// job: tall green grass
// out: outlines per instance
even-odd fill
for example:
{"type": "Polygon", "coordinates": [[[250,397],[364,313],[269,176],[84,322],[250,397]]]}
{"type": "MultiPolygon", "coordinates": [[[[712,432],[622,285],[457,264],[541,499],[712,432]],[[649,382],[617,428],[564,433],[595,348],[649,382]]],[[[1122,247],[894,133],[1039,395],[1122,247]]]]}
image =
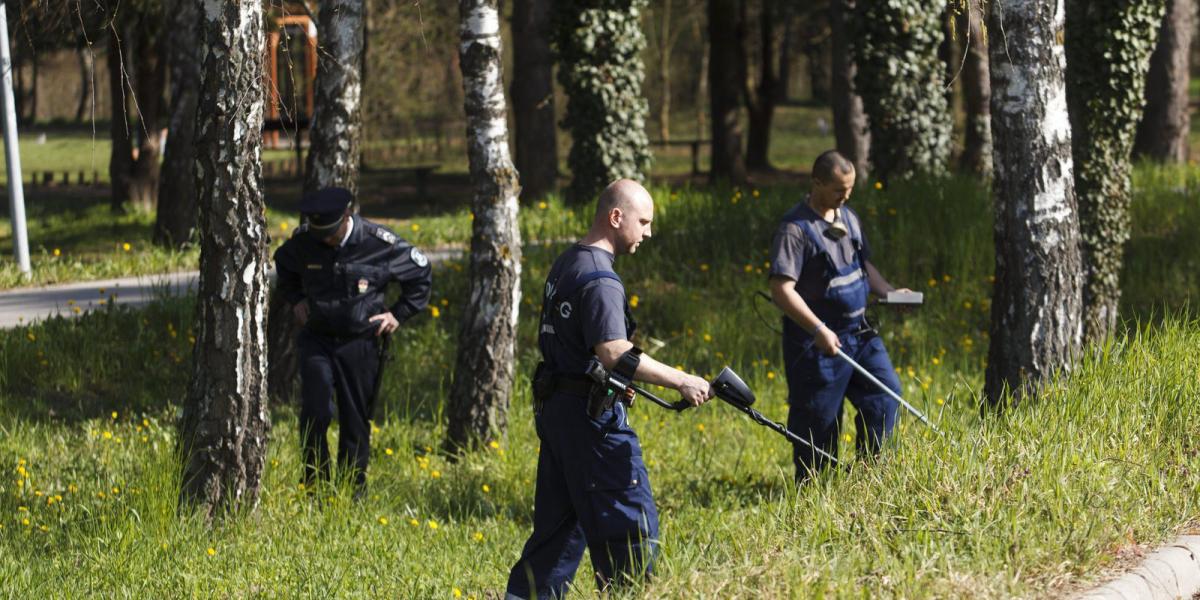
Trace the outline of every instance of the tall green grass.
{"type": "MultiPolygon", "coordinates": [[[[791,483],[790,449],[781,438],[717,402],[677,416],[640,402],[632,408],[662,516],[664,549],[656,578],[633,589],[642,597],[1029,597],[1051,595],[1095,578],[1131,545],[1159,542],[1197,518],[1197,436],[1200,324],[1188,311],[1198,250],[1187,244],[1190,191],[1172,196],[1177,174],[1140,170],[1124,308],[1130,329],[1032,401],[1001,416],[980,417],[978,399],[986,341],[991,253],[988,197],[974,181],[955,180],[860,192],[851,201],[867,223],[874,260],[891,282],[926,292],[926,306],[908,313],[872,311],[900,373],[905,395],[942,425],[952,443],[932,435],[906,417],[879,461],[861,463],[845,452],[846,466],[797,491],[791,483]],[[1167,246],[1160,265],[1140,254],[1150,242],[1167,246]]],[[[300,490],[295,407],[276,407],[261,506],[212,530],[178,512],[174,420],[190,371],[191,300],[165,299],[140,313],[118,306],[74,320],[59,320],[0,332],[0,532],[0,580],[11,595],[243,596],[312,596],[481,597],[499,591],[531,525],[537,442],[528,405],[528,374],[536,357],[534,318],[548,264],[583,228],[591,215],[550,201],[522,212],[525,249],[517,383],[508,436],[456,463],[438,454],[466,276],[462,260],[437,265],[433,307],[400,332],[376,417],[370,496],[354,504],[345,492],[300,490]]],[[[784,419],[786,403],[775,311],[750,293],[766,287],[765,254],[781,213],[804,196],[799,185],[759,189],[657,189],[654,237],[618,263],[644,334],[661,341],[656,357],[710,375],[728,363],[745,376],[768,417],[784,419]]],[[[586,563],[576,581],[587,592],[591,579],[586,563]]]]}

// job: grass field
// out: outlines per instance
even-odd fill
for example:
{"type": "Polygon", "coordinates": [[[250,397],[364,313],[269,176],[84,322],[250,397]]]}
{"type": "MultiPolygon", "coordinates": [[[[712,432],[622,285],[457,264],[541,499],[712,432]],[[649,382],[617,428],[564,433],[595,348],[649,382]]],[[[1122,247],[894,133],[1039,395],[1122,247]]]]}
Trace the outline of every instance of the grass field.
{"type": "MultiPolygon", "coordinates": [[[[1041,397],[1001,416],[980,417],[978,406],[986,346],[992,260],[989,200],[980,183],[962,179],[859,192],[852,202],[867,224],[875,261],[892,282],[926,292],[927,305],[912,313],[873,311],[909,398],[947,429],[951,444],[904,418],[892,443],[876,463],[854,462],[797,491],[791,484],[790,451],[779,437],[718,403],[676,416],[639,402],[631,413],[642,440],[663,524],[663,552],[656,578],[632,591],[646,598],[871,597],[1047,597],[1075,588],[1137,551],[1190,527],[1200,515],[1197,462],[1200,324],[1187,308],[1200,284],[1200,251],[1190,241],[1199,225],[1195,170],[1141,167],[1135,177],[1134,228],[1124,278],[1127,333],[1091,353],[1076,372],[1047,386],[1041,397]]],[[[524,236],[550,242],[526,247],[517,385],[508,436],[456,463],[437,453],[466,276],[461,262],[437,266],[433,308],[401,331],[376,415],[370,497],[354,504],[343,490],[310,497],[300,489],[294,407],[277,407],[261,504],[256,511],[211,530],[176,512],[175,416],[190,373],[191,302],[167,299],[139,313],[116,307],[75,320],[61,320],[0,332],[0,552],[0,578],[13,596],[370,596],[426,598],[495,597],[530,528],[537,445],[527,401],[538,294],[551,259],[584,226],[584,215],[551,201],[522,211],[524,236]]],[[[635,256],[618,261],[643,332],[665,343],[655,356],[707,375],[732,364],[758,394],[760,410],[778,420],[787,414],[776,315],[751,293],[766,286],[763,265],[777,218],[804,193],[796,186],[758,188],[655,188],[657,231],[635,256]]],[[[446,239],[465,234],[466,208],[445,213],[446,229],[421,220],[417,233],[446,239]]],[[[587,561],[576,579],[582,592],[592,589],[587,561]]]]}

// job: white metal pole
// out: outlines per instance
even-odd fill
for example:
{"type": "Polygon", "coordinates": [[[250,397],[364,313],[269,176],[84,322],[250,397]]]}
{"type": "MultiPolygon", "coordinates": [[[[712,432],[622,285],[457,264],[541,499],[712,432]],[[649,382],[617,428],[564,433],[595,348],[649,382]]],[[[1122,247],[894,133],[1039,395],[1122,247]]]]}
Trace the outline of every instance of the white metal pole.
{"type": "Polygon", "coordinates": [[[14,252],[21,272],[28,276],[31,271],[24,205],[22,172],[21,168],[12,82],[12,64],[10,52],[5,0],[0,0],[0,68],[3,80],[0,92],[0,108],[3,112],[4,142],[8,180],[7,184],[13,233],[14,252]]]}

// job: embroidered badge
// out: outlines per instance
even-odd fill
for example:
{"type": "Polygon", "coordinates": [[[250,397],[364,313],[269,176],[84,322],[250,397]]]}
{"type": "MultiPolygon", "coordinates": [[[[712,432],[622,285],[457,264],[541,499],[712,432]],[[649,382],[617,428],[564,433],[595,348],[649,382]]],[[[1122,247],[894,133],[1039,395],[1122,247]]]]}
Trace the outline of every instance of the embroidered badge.
{"type": "Polygon", "coordinates": [[[319,270],[323,268],[321,264],[317,263],[319,264],[308,264],[307,263],[306,268],[310,270],[319,270]]]}
{"type": "Polygon", "coordinates": [[[428,265],[428,260],[425,256],[420,250],[413,246],[410,253],[410,257],[415,264],[419,267],[423,268],[428,265]]]}
{"type": "Polygon", "coordinates": [[[358,293],[361,294],[365,293],[369,287],[369,283],[367,279],[363,278],[364,279],[359,279],[357,283],[358,293]]]}
{"type": "Polygon", "coordinates": [[[379,229],[375,229],[374,233],[377,237],[383,241],[388,244],[395,244],[397,240],[396,236],[392,233],[382,228],[377,228],[379,229]]]}

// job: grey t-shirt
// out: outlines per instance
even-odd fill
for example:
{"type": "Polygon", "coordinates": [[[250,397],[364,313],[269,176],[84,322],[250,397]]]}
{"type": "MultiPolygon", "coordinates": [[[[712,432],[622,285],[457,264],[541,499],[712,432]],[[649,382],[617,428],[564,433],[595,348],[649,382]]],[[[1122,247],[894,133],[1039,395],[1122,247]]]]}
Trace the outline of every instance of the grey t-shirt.
{"type": "MultiPolygon", "coordinates": [[[[813,211],[806,202],[801,202],[786,213],[773,239],[769,275],[787,278],[797,282],[796,289],[806,303],[812,304],[823,297],[829,280],[827,262],[818,255],[823,251],[828,253],[836,269],[841,269],[853,263],[855,251],[851,235],[847,235],[836,241],[824,234],[831,225],[813,211]],[[802,227],[794,221],[805,220],[821,237],[817,240],[810,240],[802,227]]],[[[870,251],[857,214],[848,207],[844,206],[840,209],[847,226],[858,232],[862,246],[860,254],[862,260],[869,260],[870,251]]]]}
{"type": "Polygon", "coordinates": [[[625,316],[625,292],[621,282],[610,278],[597,278],[577,288],[574,283],[581,277],[596,271],[613,271],[614,255],[596,247],[575,244],[560,256],[551,268],[544,290],[542,319],[539,329],[539,347],[546,365],[557,373],[583,374],[594,355],[593,349],[598,343],[629,338],[625,316]]]}

